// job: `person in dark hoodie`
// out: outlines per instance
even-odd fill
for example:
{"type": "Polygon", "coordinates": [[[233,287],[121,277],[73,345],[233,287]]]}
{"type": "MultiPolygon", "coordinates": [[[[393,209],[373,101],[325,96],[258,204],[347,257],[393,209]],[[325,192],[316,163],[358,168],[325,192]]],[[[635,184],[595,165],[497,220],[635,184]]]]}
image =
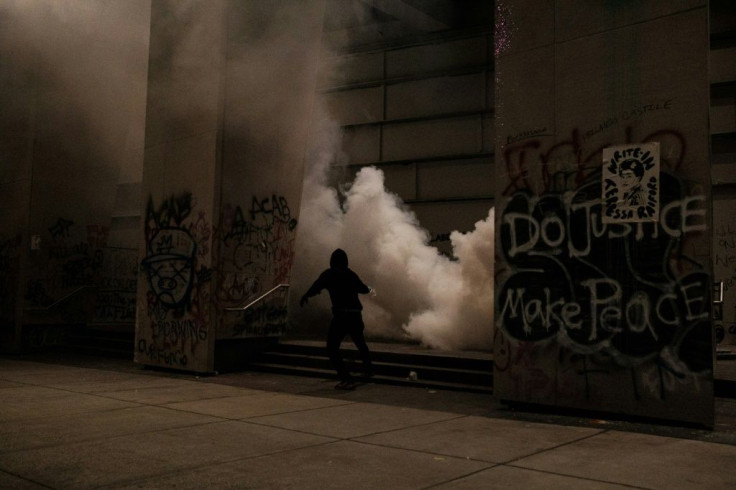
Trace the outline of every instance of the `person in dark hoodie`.
{"type": "Polygon", "coordinates": [[[354,389],[356,385],[355,381],[346,367],[339,350],[342,342],[346,335],[350,335],[360,354],[363,364],[364,375],[368,377],[372,376],[372,366],[369,350],[364,337],[364,325],[362,317],[362,305],[359,299],[358,294],[368,294],[372,289],[365,285],[356,273],[348,267],[348,257],[345,251],[337,248],[332,254],[330,260],[330,268],[322,272],[318,278],[301,298],[300,303],[302,307],[307,303],[309,298],[319,294],[326,288],[331,299],[333,316],[329,329],[327,339],[327,349],[330,360],[338,375],[340,382],[336,385],[336,389],[354,389]]]}

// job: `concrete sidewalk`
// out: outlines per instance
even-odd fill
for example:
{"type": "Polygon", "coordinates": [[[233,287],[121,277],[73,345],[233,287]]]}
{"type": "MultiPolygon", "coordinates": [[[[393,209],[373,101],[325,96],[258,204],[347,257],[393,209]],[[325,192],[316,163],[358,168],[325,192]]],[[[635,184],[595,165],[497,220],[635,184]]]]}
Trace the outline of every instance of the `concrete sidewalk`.
{"type": "Polygon", "coordinates": [[[144,370],[125,361],[54,362],[0,357],[0,488],[373,488],[669,488],[736,488],[736,475],[732,467],[736,456],[735,401],[717,399],[717,424],[714,431],[637,422],[593,419],[513,410],[496,404],[489,395],[367,384],[350,393],[333,390],[334,381],[248,372],[201,378],[186,374],[144,370]]]}

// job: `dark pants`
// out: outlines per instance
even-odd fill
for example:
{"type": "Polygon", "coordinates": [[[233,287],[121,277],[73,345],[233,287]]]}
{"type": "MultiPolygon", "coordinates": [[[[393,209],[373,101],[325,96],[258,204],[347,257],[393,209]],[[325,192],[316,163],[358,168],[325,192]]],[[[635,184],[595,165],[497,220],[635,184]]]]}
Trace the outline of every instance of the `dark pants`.
{"type": "Polygon", "coordinates": [[[327,340],[327,349],[330,360],[338,375],[341,381],[351,381],[351,376],[345,365],[339,350],[342,342],[346,335],[350,335],[360,354],[363,364],[363,370],[366,375],[372,375],[372,367],[370,357],[370,353],[363,334],[364,326],[361,312],[333,312],[333,318],[329,330],[327,340]]]}

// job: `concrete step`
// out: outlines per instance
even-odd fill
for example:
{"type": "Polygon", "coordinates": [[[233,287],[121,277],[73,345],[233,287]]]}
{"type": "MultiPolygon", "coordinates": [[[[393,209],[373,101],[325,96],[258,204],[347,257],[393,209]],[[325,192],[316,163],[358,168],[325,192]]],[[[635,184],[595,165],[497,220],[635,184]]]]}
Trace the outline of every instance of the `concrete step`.
{"type": "Polygon", "coordinates": [[[121,324],[101,325],[91,324],[87,326],[79,326],[65,330],[60,347],[78,352],[106,355],[118,357],[132,357],[134,352],[134,326],[129,324],[121,324]]]}
{"type": "MultiPolygon", "coordinates": [[[[378,343],[372,342],[369,346],[375,376],[370,378],[370,382],[407,385],[490,393],[493,385],[492,373],[493,369],[492,357],[490,353],[452,353],[433,351],[410,345],[378,343]]],[[[286,340],[280,342],[259,357],[257,361],[249,364],[248,368],[254,370],[309,376],[328,377],[335,377],[335,372],[331,365],[323,342],[286,340]]],[[[347,340],[342,347],[341,352],[350,370],[360,378],[362,367],[358,350],[347,340]]]]}

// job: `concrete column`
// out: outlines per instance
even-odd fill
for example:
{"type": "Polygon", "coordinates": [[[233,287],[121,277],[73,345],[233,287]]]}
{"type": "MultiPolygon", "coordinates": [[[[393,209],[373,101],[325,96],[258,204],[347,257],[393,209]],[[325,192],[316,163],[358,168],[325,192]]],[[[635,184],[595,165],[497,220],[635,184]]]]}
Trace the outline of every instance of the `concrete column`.
{"type": "Polygon", "coordinates": [[[181,2],[174,0],[156,0],[152,2],[145,150],[142,186],[143,206],[140,251],[141,262],[137,306],[135,362],[203,372],[214,370],[214,312],[212,300],[212,279],[214,263],[212,231],[219,204],[219,175],[221,160],[223,89],[225,60],[227,3],[223,1],[181,2]]]}
{"type": "Polygon", "coordinates": [[[710,252],[711,202],[708,156],[708,27],[706,1],[629,3],[497,1],[497,148],[496,152],[497,250],[500,285],[496,289],[496,325],[494,394],[502,399],[619,412],[713,425],[713,348],[710,316],[711,262],[710,252]],[[611,146],[656,144],[660,163],[641,191],[657,203],[636,208],[642,215],[611,220],[614,212],[635,209],[616,200],[625,195],[622,170],[608,152],[611,146]]]}
{"type": "Polygon", "coordinates": [[[286,298],[283,291],[247,310],[237,310],[276,285],[289,282],[303,173],[303,158],[316,75],[322,23],[322,1],[193,1],[155,0],[152,9],[145,161],[143,183],[144,208],[136,335],[136,362],[201,372],[214,371],[217,362],[215,345],[232,340],[278,336],[285,330],[286,298]]]}
{"type": "Polygon", "coordinates": [[[217,299],[221,314],[217,338],[232,339],[280,336],[286,328],[288,289],[284,288],[245,311],[226,310],[243,305],[280,284],[289,284],[294,255],[303,177],[303,169],[311,112],[317,81],[324,4],[323,0],[292,0],[276,2],[260,0],[234,3],[229,18],[228,55],[224,117],[224,148],[221,187],[222,204],[218,236],[219,264],[217,278],[217,299]]]}

